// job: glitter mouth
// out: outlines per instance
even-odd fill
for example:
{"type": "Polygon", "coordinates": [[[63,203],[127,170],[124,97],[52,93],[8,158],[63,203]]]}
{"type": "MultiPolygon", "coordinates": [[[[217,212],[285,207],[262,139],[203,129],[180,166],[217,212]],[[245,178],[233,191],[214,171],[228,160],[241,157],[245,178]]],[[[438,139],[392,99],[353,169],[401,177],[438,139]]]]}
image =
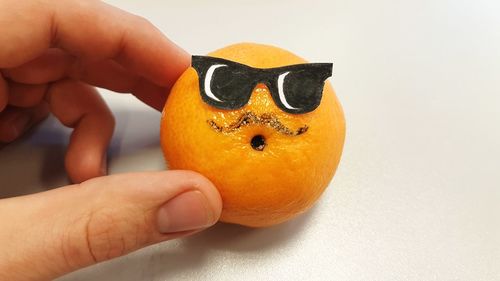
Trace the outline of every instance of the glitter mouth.
{"type": "Polygon", "coordinates": [[[285,125],[275,116],[271,114],[267,113],[261,114],[260,116],[250,111],[242,114],[238,120],[226,126],[221,126],[217,124],[214,120],[207,120],[207,122],[211,128],[218,132],[223,133],[230,133],[238,130],[243,127],[253,125],[264,125],[274,129],[278,132],[290,136],[297,136],[302,134],[308,131],[309,127],[305,125],[301,127],[296,130],[292,130],[285,125]]]}

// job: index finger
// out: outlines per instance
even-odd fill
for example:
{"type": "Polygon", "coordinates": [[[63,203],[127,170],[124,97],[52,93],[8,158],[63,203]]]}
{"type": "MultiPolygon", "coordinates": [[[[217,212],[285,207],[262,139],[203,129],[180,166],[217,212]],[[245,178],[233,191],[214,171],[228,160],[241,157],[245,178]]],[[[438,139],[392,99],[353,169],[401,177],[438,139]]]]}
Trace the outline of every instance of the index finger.
{"type": "Polygon", "coordinates": [[[99,61],[109,59],[115,60],[126,68],[161,86],[171,86],[177,78],[189,65],[189,55],[183,50],[169,40],[156,28],[146,20],[140,17],[126,12],[100,1],[78,0],[52,1],[48,0],[34,1],[11,1],[0,1],[0,42],[4,42],[0,48],[0,68],[10,68],[18,66],[30,61],[41,55],[44,51],[51,47],[61,48],[70,54],[85,61],[99,61]]]}

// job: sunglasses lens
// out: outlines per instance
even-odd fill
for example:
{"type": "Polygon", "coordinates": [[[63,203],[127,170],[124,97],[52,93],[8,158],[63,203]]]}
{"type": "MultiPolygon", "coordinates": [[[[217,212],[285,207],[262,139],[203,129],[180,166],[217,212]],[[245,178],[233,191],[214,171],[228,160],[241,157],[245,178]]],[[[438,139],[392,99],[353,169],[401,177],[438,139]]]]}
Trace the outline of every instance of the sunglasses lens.
{"type": "Polygon", "coordinates": [[[249,78],[247,73],[243,71],[234,71],[233,66],[222,63],[218,63],[216,64],[212,64],[207,70],[204,76],[200,82],[200,86],[203,100],[207,103],[215,107],[222,109],[234,110],[243,107],[248,102],[252,89],[251,78],[249,78]]]}
{"type": "Polygon", "coordinates": [[[321,101],[324,84],[324,80],[328,77],[318,75],[318,73],[305,70],[293,71],[285,72],[279,75],[277,80],[278,86],[277,93],[275,93],[275,100],[283,110],[289,113],[299,114],[312,111],[318,107],[321,101]]]}

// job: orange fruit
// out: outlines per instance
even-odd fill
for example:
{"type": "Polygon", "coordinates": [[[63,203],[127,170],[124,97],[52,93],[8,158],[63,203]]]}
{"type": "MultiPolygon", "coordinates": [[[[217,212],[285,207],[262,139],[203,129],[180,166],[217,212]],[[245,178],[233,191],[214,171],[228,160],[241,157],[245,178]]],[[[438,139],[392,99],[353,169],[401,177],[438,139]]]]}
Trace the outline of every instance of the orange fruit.
{"type": "MultiPolygon", "coordinates": [[[[211,180],[219,190],[223,201],[221,221],[255,227],[269,226],[286,221],[307,210],[319,197],[332,179],[340,159],[345,135],[345,122],[342,109],[329,82],[325,83],[321,103],[315,110],[304,114],[290,114],[283,111],[273,102],[268,88],[263,84],[258,84],[254,89],[248,103],[242,108],[235,110],[224,110],[213,107],[204,102],[200,94],[198,73],[192,68],[188,68],[181,76],[172,89],[164,108],[161,123],[161,145],[170,169],[183,169],[197,171],[211,180]],[[289,135],[281,133],[272,126],[269,118],[276,118],[283,124],[294,131],[306,126],[308,131],[299,135],[289,135]],[[215,126],[230,126],[243,116],[263,121],[221,132],[215,126]]],[[[270,68],[305,63],[303,59],[285,50],[276,47],[260,44],[242,43],[226,47],[209,54],[209,56],[221,58],[260,68],[270,68]]]]}

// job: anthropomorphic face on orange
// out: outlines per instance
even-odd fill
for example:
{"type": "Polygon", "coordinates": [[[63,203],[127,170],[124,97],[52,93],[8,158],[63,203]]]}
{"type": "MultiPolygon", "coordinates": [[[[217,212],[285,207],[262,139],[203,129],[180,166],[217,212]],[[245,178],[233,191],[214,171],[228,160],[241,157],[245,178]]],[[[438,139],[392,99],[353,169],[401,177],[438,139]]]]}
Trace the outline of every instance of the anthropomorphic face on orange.
{"type": "Polygon", "coordinates": [[[266,45],[243,43],[226,47],[204,56],[193,56],[192,65],[179,79],[171,91],[163,112],[161,127],[161,141],[164,154],[170,169],[185,169],[197,171],[211,180],[220,191],[224,204],[221,221],[256,227],[268,226],[283,222],[296,216],[311,207],[331,181],[340,159],[345,135],[345,123],[342,109],[330,84],[326,81],[332,74],[332,63],[310,63],[283,49],[266,45]]]}

